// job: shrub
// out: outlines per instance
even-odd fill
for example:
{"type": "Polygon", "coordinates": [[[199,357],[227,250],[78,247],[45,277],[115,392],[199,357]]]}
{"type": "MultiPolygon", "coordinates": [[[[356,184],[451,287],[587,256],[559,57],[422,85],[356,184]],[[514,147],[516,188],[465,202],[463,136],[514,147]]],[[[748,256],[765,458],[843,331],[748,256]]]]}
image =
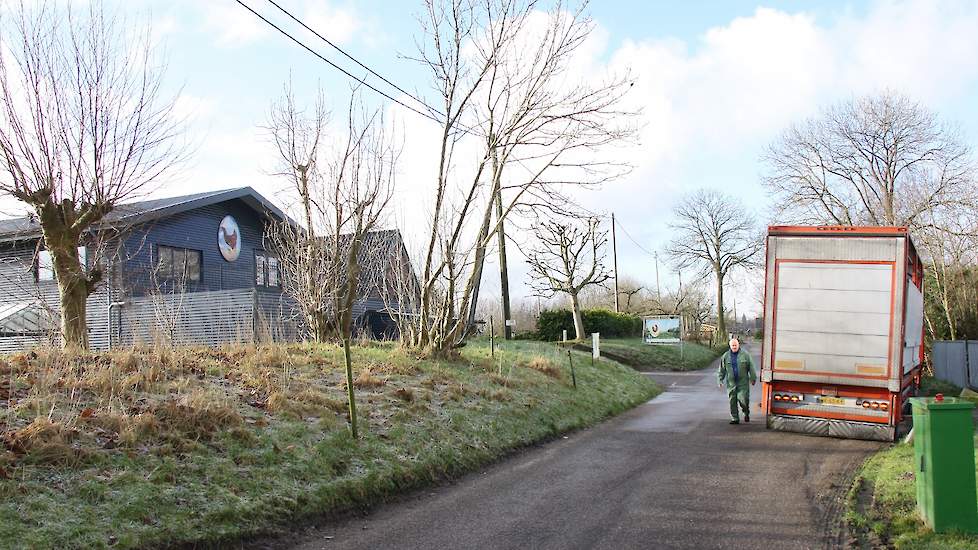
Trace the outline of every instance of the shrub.
{"type": "MultiPolygon", "coordinates": [[[[617,313],[604,309],[582,310],[584,327],[586,335],[596,332],[607,338],[637,337],[641,335],[642,327],[642,320],[639,316],[623,313],[617,313]]],[[[537,338],[546,341],[555,341],[562,338],[562,331],[566,329],[568,333],[568,338],[574,338],[575,334],[572,311],[566,309],[542,310],[537,321],[537,338]]]]}

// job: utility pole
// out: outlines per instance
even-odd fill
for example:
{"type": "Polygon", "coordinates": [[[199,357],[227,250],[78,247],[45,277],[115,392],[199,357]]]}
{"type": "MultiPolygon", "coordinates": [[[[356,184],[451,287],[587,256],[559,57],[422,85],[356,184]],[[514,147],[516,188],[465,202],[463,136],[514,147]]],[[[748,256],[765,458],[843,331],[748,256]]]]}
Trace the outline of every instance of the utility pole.
{"type": "Polygon", "coordinates": [[[512,338],[512,328],[509,322],[511,318],[510,297],[506,248],[506,238],[504,226],[504,218],[501,194],[501,186],[497,186],[495,199],[496,201],[496,211],[498,226],[498,241],[499,257],[501,301],[503,317],[503,327],[504,339],[508,341],[512,338]]]}
{"type": "Polygon", "coordinates": [[[619,303],[618,271],[617,260],[617,243],[615,229],[615,216],[613,211],[611,215],[613,259],[614,271],[614,305],[616,314],[620,312],[619,303]]]}
{"type": "Polygon", "coordinates": [[[656,250],[654,253],[655,262],[656,284],[656,289],[657,299],[661,301],[661,298],[659,272],[658,254],[656,250]]]}

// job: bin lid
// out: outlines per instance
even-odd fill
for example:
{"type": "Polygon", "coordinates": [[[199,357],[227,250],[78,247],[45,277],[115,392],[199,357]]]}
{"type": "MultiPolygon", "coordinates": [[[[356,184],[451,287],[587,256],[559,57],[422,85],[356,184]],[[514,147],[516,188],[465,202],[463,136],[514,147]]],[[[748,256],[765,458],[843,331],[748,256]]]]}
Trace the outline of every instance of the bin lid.
{"type": "Polygon", "coordinates": [[[929,410],[966,409],[972,409],[976,406],[974,402],[957,397],[949,396],[939,400],[934,397],[925,397],[911,398],[910,401],[913,407],[923,408],[929,410]]]}

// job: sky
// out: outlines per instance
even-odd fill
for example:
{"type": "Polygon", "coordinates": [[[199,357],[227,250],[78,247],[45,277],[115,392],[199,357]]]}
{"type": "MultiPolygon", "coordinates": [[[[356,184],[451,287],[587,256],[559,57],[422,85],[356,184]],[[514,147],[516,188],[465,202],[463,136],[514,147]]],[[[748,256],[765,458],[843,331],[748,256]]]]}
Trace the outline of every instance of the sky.
{"type": "MultiPolygon", "coordinates": [[[[602,0],[588,6],[596,28],[581,52],[581,66],[596,70],[628,71],[636,81],[628,100],[642,111],[640,142],[623,153],[635,168],[627,177],[579,197],[593,212],[615,213],[618,220],[618,264],[621,275],[655,285],[655,253],[671,238],[667,225],[671,209],[680,197],[698,188],[715,188],[734,197],[763,224],[770,222],[770,203],[760,183],[765,171],[760,155],[788,125],[804,121],[832,103],[885,90],[905,93],[960,127],[966,141],[974,147],[978,134],[978,2],[933,0],[846,2],[648,1],[602,0]]],[[[262,129],[270,103],[291,78],[298,101],[310,103],[321,86],[334,113],[343,111],[350,94],[351,80],[279,34],[233,0],[132,0],[119,4],[132,21],[147,20],[167,62],[166,86],[180,97],[178,105],[196,149],[192,161],[152,194],[162,196],[250,185],[273,200],[281,199],[282,182],[270,175],[275,155],[262,129]]],[[[277,0],[319,32],[398,85],[426,98],[432,97],[423,70],[411,59],[419,33],[420,0],[277,0]]],[[[425,207],[438,150],[434,131],[424,119],[369,94],[364,100],[385,108],[407,136],[391,224],[400,226],[411,239],[412,215],[425,207]]],[[[364,73],[314,37],[286,21],[267,0],[243,1],[287,28],[313,48],[358,76],[364,73]]],[[[760,308],[747,282],[732,282],[732,294],[742,312],[753,314],[760,308]]],[[[515,295],[527,295],[524,264],[519,256],[511,260],[515,295]]],[[[660,253],[659,266],[663,287],[675,287],[677,280],[660,253]]],[[[487,275],[483,292],[490,298],[498,294],[498,279],[487,275]]],[[[10,202],[0,202],[0,210],[11,212],[10,202]]]]}

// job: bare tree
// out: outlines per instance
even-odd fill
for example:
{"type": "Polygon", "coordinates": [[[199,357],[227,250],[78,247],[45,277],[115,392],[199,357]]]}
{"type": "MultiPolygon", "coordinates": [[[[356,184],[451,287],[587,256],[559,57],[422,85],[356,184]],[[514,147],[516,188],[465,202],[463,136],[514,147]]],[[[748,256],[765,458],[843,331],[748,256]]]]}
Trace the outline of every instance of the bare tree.
{"type": "Polygon", "coordinates": [[[821,224],[856,225],[860,224],[908,226],[915,229],[932,224],[944,211],[976,207],[978,197],[972,178],[969,151],[955,129],[940,122],[935,114],[906,96],[887,92],[878,95],[859,98],[830,107],[818,117],[791,127],[768,150],[764,157],[770,169],[764,183],[778,200],[780,221],[821,224]]]}
{"type": "Polygon", "coordinates": [[[272,174],[287,181],[289,194],[297,199],[303,222],[302,228],[287,223],[276,226],[272,236],[280,252],[280,268],[286,276],[286,290],[299,304],[308,334],[314,341],[321,342],[335,335],[335,301],[342,283],[338,274],[338,257],[325,255],[323,233],[330,234],[334,218],[321,209],[327,205],[320,202],[325,193],[320,156],[325,154],[322,138],[327,131],[329,116],[321,91],[317,95],[315,105],[310,112],[296,104],[291,83],[287,83],[280,98],[272,104],[265,129],[276,151],[277,165],[272,174]]]}
{"type": "Polygon", "coordinates": [[[133,34],[128,24],[93,1],[84,13],[74,11],[69,3],[51,2],[0,11],[0,159],[5,176],[0,181],[0,192],[18,200],[33,211],[40,225],[44,247],[51,255],[59,290],[62,345],[87,346],[86,300],[103,278],[103,270],[97,261],[82,266],[79,249],[117,205],[146,191],[148,187],[186,158],[188,150],[179,138],[182,125],[174,116],[175,98],[166,97],[162,90],[163,66],[155,59],[148,28],[133,34]]]}
{"type": "Polygon", "coordinates": [[[548,13],[543,28],[531,26],[537,2],[530,0],[428,0],[423,24],[426,36],[418,60],[429,70],[440,101],[440,111],[431,113],[442,121],[433,209],[421,267],[419,311],[411,345],[446,354],[466,336],[477,299],[486,254],[494,238],[505,246],[503,223],[513,212],[559,209],[567,202],[562,190],[569,185],[596,185],[620,175],[626,168],[620,164],[601,160],[594,152],[631,134],[622,123],[631,119],[618,107],[628,87],[624,78],[601,82],[577,82],[570,72],[570,62],[593,27],[581,10],[568,10],[561,1],[548,13]],[[455,148],[465,140],[479,146],[481,153],[471,170],[460,171],[454,159],[455,148]]]}
{"type": "Polygon", "coordinates": [[[580,299],[581,292],[588,287],[600,285],[612,277],[602,262],[604,247],[607,243],[607,232],[599,230],[599,219],[593,216],[580,224],[545,221],[539,224],[534,233],[538,243],[526,254],[531,276],[531,287],[538,296],[550,299],[559,293],[567,295],[571,304],[577,341],[585,337],[580,299]]]}
{"type": "Polygon", "coordinates": [[[666,251],[678,269],[697,268],[704,277],[712,275],[716,281],[716,309],[718,320],[718,332],[722,338],[726,332],[724,301],[724,279],[734,269],[753,266],[757,255],[763,248],[763,243],[758,234],[754,217],[747,212],[736,199],[712,190],[700,190],[684,197],[675,208],[673,214],[674,218],[670,226],[676,233],[666,251]]]}
{"type": "Polygon", "coordinates": [[[283,175],[293,183],[306,217],[306,228],[300,228],[287,221],[278,224],[271,232],[285,273],[284,288],[301,304],[312,326],[313,336],[318,339],[328,335],[341,340],[344,348],[351,428],[355,438],[358,434],[352,367],[351,346],[355,305],[365,288],[383,279],[385,251],[378,247],[364,247],[369,235],[380,227],[393,192],[393,185],[400,149],[388,132],[380,111],[367,112],[359,103],[355,89],[350,101],[341,143],[330,151],[320,154],[319,145],[325,124],[324,111],[318,106],[312,119],[304,118],[290,98],[289,91],[269,126],[284,166],[283,175]]]}
{"type": "Polygon", "coordinates": [[[978,225],[974,212],[964,212],[955,219],[943,218],[940,229],[928,228],[919,231],[916,240],[925,264],[925,319],[929,336],[933,339],[968,339],[976,337],[976,321],[978,317],[976,286],[978,279],[978,225]]]}

